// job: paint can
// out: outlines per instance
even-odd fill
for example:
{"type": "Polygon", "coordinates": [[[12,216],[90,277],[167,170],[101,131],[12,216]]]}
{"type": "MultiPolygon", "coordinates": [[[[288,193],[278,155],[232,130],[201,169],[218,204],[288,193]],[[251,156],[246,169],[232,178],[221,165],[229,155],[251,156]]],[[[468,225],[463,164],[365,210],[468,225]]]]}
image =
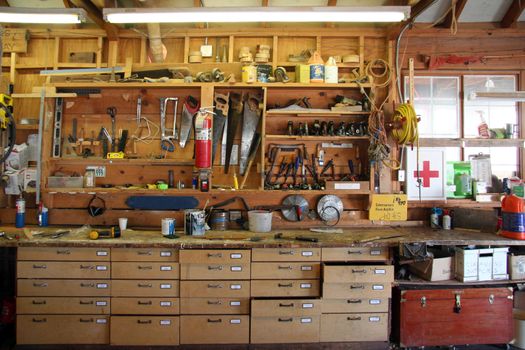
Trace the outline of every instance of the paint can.
{"type": "Polygon", "coordinates": [[[272,219],[272,213],[268,211],[262,210],[252,210],[248,212],[249,226],[249,230],[252,232],[260,232],[262,233],[271,231],[272,219]]]}
{"type": "Polygon", "coordinates": [[[242,82],[247,83],[255,83],[257,78],[257,67],[254,65],[248,65],[242,67],[242,82]]]}
{"type": "Polygon", "coordinates": [[[229,214],[227,211],[221,210],[214,210],[211,215],[210,218],[210,226],[212,230],[221,231],[229,230],[228,229],[228,223],[229,225],[228,218],[229,214]]]}
{"type": "Polygon", "coordinates": [[[196,209],[188,209],[184,211],[184,230],[186,235],[201,236],[205,234],[205,214],[204,210],[196,209]]]}
{"type": "Polygon", "coordinates": [[[165,236],[171,236],[175,234],[175,228],[176,220],[173,218],[163,218],[161,221],[161,225],[162,235],[165,236]]]}

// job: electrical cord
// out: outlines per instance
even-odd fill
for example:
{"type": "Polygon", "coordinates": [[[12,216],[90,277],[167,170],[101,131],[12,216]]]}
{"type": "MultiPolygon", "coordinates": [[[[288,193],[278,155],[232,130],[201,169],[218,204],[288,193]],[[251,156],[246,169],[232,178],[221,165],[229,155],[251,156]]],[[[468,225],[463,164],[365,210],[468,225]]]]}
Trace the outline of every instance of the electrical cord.
{"type": "Polygon", "coordinates": [[[394,129],[392,130],[392,134],[394,138],[399,145],[413,144],[417,143],[419,138],[418,127],[418,122],[416,113],[412,105],[407,103],[403,103],[398,106],[395,111],[393,117],[394,129]]]}
{"type": "Polygon", "coordinates": [[[2,164],[8,158],[14,147],[16,139],[16,123],[13,115],[10,110],[3,105],[0,104],[0,106],[4,111],[5,115],[8,119],[9,120],[7,128],[8,130],[9,143],[7,151],[2,150],[3,155],[0,159],[0,164],[2,164]]]}

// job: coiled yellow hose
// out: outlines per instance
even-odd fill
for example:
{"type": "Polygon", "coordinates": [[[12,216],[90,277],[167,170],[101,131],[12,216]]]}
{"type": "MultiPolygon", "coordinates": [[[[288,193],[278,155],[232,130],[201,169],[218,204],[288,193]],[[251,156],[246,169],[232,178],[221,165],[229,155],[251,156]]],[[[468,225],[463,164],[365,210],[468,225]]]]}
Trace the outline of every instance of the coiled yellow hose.
{"type": "Polygon", "coordinates": [[[392,134],[397,143],[401,145],[410,144],[416,144],[418,140],[419,135],[418,130],[418,122],[416,113],[412,105],[405,103],[399,105],[396,109],[393,116],[393,122],[395,127],[392,131],[392,134]]]}

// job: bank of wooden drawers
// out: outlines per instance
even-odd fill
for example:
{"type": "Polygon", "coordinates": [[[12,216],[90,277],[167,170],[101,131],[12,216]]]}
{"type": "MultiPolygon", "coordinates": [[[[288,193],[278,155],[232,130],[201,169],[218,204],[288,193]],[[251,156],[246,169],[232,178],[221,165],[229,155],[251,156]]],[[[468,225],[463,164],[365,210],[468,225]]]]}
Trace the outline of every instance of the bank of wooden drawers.
{"type": "Polygon", "coordinates": [[[261,317],[286,316],[319,316],[321,312],[321,299],[271,299],[267,300],[255,299],[252,303],[251,313],[252,317],[261,317]]]}
{"type": "Polygon", "coordinates": [[[250,263],[233,263],[229,264],[217,263],[181,263],[180,266],[181,271],[180,278],[187,280],[214,280],[245,279],[250,279],[250,263]]]}
{"type": "Polygon", "coordinates": [[[187,314],[191,315],[202,314],[249,314],[250,308],[250,298],[226,298],[222,297],[214,298],[200,298],[192,297],[190,298],[181,298],[181,314],[187,314]]]}
{"type": "Polygon", "coordinates": [[[110,313],[110,298],[108,297],[95,298],[91,297],[17,297],[16,302],[16,309],[18,314],[85,314],[102,315],[110,313]]]}
{"type": "Polygon", "coordinates": [[[277,262],[282,261],[292,262],[307,261],[317,262],[321,260],[321,248],[252,248],[252,261],[273,261],[277,262]]]}
{"type": "Polygon", "coordinates": [[[87,279],[110,279],[110,262],[86,262],[56,261],[17,261],[17,274],[18,278],[50,278],[87,279]]]}
{"type": "Polygon", "coordinates": [[[251,254],[250,250],[180,250],[180,262],[190,264],[190,263],[205,264],[231,264],[235,265],[244,264],[249,264],[251,260],[250,258],[251,254]]]}
{"type": "Polygon", "coordinates": [[[251,295],[254,297],[320,297],[320,284],[319,280],[251,280],[251,295]]]}
{"type": "Polygon", "coordinates": [[[160,262],[178,262],[179,258],[179,254],[177,249],[165,248],[112,248],[112,252],[111,261],[128,261],[135,262],[139,261],[160,262]]]}
{"type": "Polygon", "coordinates": [[[252,263],[251,267],[252,271],[251,270],[252,279],[316,279],[320,278],[320,263],[298,262],[300,263],[290,262],[263,262],[259,263],[252,263]]]}
{"type": "Polygon", "coordinates": [[[111,345],[127,345],[131,346],[135,345],[152,346],[170,346],[179,344],[179,317],[155,316],[111,316],[111,345]]]}
{"type": "Polygon", "coordinates": [[[224,280],[218,281],[214,280],[202,281],[186,281],[182,280],[180,283],[180,294],[181,298],[187,298],[191,297],[200,298],[217,297],[234,298],[250,298],[250,280],[224,280]]]}
{"type": "Polygon", "coordinates": [[[95,315],[17,315],[17,344],[109,344],[109,316],[95,315]]]}
{"type": "Polygon", "coordinates": [[[114,297],[179,297],[179,281],[175,280],[112,280],[112,284],[111,295],[114,297]]]}
{"type": "Polygon", "coordinates": [[[178,315],[180,308],[180,302],[178,298],[174,298],[166,297],[162,298],[150,297],[143,297],[139,298],[135,297],[113,297],[111,300],[111,310],[112,314],[121,315],[178,315]]]}
{"type": "Polygon", "coordinates": [[[322,248],[322,261],[351,261],[355,262],[360,261],[385,261],[389,259],[389,247],[338,247],[336,248],[322,248]]]}
{"type": "Polygon", "coordinates": [[[319,342],[320,315],[314,316],[286,316],[252,317],[251,322],[251,343],[308,343],[319,342]]]}
{"type": "Polygon", "coordinates": [[[322,313],[354,313],[371,312],[373,313],[388,312],[389,308],[389,301],[388,297],[382,298],[356,297],[358,298],[334,299],[322,299],[322,313]]]}
{"type": "Polygon", "coordinates": [[[110,261],[111,252],[109,248],[85,248],[47,247],[19,247],[17,250],[17,260],[20,261],[24,260],[47,261],[110,261]]]}
{"type": "Polygon", "coordinates": [[[388,313],[343,313],[341,314],[322,314],[321,321],[320,342],[341,342],[374,341],[388,341],[388,313]]]}
{"type": "Polygon", "coordinates": [[[89,296],[95,297],[106,296],[110,296],[111,281],[107,280],[70,280],[48,279],[17,279],[17,292],[18,296],[89,296]]]}
{"type": "Polygon", "coordinates": [[[391,282],[380,282],[372,283],[350,282],[343,283],[329,282],[325,282],[323,285],[323,298],[333,298],[337,299],[356,298],[370,298],[374,299],[383,298],[390,298],[392,293],[391,288],[391,282]]]}
{"type": "Polygon", "coordinates": [[[324,282],[332,283],[337,282],[365,282],[370,283],[377,282],[381,283],[386,282],[393,282],[394,278],[394,267],[385,265],[376,265],[372,266],[368,265],[325,265],[323,274],[324,282]]]}
{"type": "Polygon", "coordinates": [[[179,279],[179,264],[171,262],[111,262],[112,278],[114,279],[179,279]]]}
{"type": "Polygon", "coordinates": [[[183,315],[179,317],[181,322],[180,331],[180,344],[244,344],[249,342],[249,316],[245,315],[209,315],[203,316],[183,315]]]}

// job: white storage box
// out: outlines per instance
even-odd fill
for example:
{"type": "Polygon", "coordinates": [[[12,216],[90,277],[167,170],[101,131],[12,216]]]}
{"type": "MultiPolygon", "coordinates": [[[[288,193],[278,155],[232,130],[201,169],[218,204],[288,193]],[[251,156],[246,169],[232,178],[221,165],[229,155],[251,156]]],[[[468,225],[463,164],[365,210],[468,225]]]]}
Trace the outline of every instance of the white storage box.
{"type": "Polygon", "coordinates": [[[6,160],[5,165],[7,170],[21,170],[27,168],[28,164],[29,150],[28,146],[24,142],[23,144],[14,146],[12,151],[6,160]]]}
{"type": "Polygon", "coordinates": [[[15,170],[9,170],[11,171],[7,171],[3,174],[8,177],[7,184],[5,187],[5,194],[8,195],[18,195],[21,193],[21,189],[23,189],[24,174],[23,171],[15,170]]]}
{"type": "Polygon", "coordinates": [[[478,280],[478,269],[479,249],[466,249],[457,247],[455,250],[455,275],[457,279],[463,282],[476,281],[478,280]]]}
{"type": "Polygon", "coordinates": [[[455,264],[456,271],[455,275],[457,279],[463,282],[478,281],[500,280],[504,280],[508,279],[507,266],[507,259],[508,247],[484,248],[475,249],[456,247],[455,264]]]}
{"type": "Polygon", "coordinates": [[[507,256],[509,251],[509,247],[499,247],[493,248],[494,252],[493,255],[492,278],[494,280],[505,280],[509,279],[508,268],[507,263],[508,261],[507,256]]]}

